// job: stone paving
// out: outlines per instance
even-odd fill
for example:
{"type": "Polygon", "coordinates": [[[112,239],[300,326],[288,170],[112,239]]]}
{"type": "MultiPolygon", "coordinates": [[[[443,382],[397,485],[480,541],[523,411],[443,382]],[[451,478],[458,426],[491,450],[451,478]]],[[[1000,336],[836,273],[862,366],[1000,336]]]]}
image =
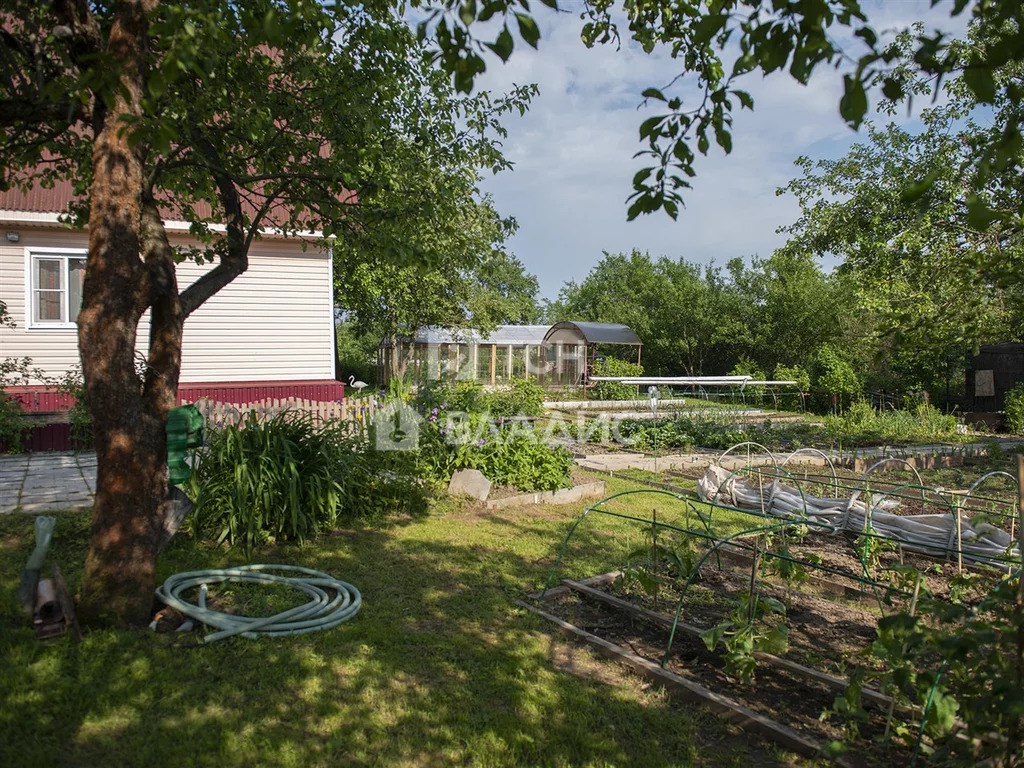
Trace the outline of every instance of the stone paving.
{"type": "Polygon", "coordinates": [[[77,453],[66,452],[62,453],[40,453],[13,455],[0,455],[0,513],[21,511],[35,513],[46,511],[67,510],[90,507],[93,502],[96,478],[96,454],[87,452],[77,453]]]}

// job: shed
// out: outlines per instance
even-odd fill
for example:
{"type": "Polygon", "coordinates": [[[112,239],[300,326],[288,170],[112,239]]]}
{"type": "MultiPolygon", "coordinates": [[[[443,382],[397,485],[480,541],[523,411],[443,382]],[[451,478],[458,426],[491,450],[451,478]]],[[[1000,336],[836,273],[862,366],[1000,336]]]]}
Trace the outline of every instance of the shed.
{"type": "Polygon", "coordinates": [[[968,375],[967,390],[973,410],[980,412],[992,412],[1004,410],[1005,405],[1005,397],[1008,391],[1024,380],[1024,343],[1010,342],[982,345],[978,354],[971,359],[968,375]]]}

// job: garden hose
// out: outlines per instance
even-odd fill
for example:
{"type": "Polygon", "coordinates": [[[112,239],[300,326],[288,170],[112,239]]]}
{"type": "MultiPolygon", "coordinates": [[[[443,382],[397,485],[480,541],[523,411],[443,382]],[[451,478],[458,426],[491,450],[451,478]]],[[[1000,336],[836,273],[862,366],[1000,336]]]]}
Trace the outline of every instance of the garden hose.
{"type": "Polygon", "coordinates": [[[361,608],[362,596],[356,587],[322,572],[294,565],[252,564],[225,569],[198,570],[173,574],[157,590],[157,596],[168,606],[197,621],[219,630],[203,637],[206,643],[237,635],[252,639],[262,635],[276,637],[303,634],[332,628],[352,618],[361,608]],[[250,617],[209,609],[205,603],[208,585],[222,582],[286,585],[309,594],[311,599],[304,604],[267,617],[250,617]],[[182,597],[186,591],[199,587],[198,603],[192,603],[182,597]],[[273,571],[301,574],[297,576],[283,575],[273,571]]]}

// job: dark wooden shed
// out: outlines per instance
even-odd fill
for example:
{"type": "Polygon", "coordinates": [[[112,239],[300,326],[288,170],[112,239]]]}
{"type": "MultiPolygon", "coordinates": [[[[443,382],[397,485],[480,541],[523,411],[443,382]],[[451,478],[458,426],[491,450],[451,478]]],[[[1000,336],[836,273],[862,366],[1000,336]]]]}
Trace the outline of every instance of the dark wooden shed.
{"type": "Polygon", "coordinates": [[[1024,343],[1005,342],[981,346],[978,355],[971,358],[967,379],[967,394],[974,411],[985,412],[1001,411],[1004,407],[1006,393],[1016,385],[1024,380],[1024,343]]]}

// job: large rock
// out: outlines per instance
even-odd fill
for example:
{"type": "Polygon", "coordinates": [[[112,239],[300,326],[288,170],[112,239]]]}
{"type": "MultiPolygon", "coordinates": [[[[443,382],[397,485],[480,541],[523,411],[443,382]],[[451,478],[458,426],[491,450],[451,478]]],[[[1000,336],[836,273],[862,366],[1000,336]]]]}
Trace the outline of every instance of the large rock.
{"type": "Polygon", "coordinates": [[[464,495],[484,502],[488,497],[491,486],[491,483],[480,471],[473,469],[465,469],[454,473],[449,484],[448,490],[451,495],[464,495]]]}

